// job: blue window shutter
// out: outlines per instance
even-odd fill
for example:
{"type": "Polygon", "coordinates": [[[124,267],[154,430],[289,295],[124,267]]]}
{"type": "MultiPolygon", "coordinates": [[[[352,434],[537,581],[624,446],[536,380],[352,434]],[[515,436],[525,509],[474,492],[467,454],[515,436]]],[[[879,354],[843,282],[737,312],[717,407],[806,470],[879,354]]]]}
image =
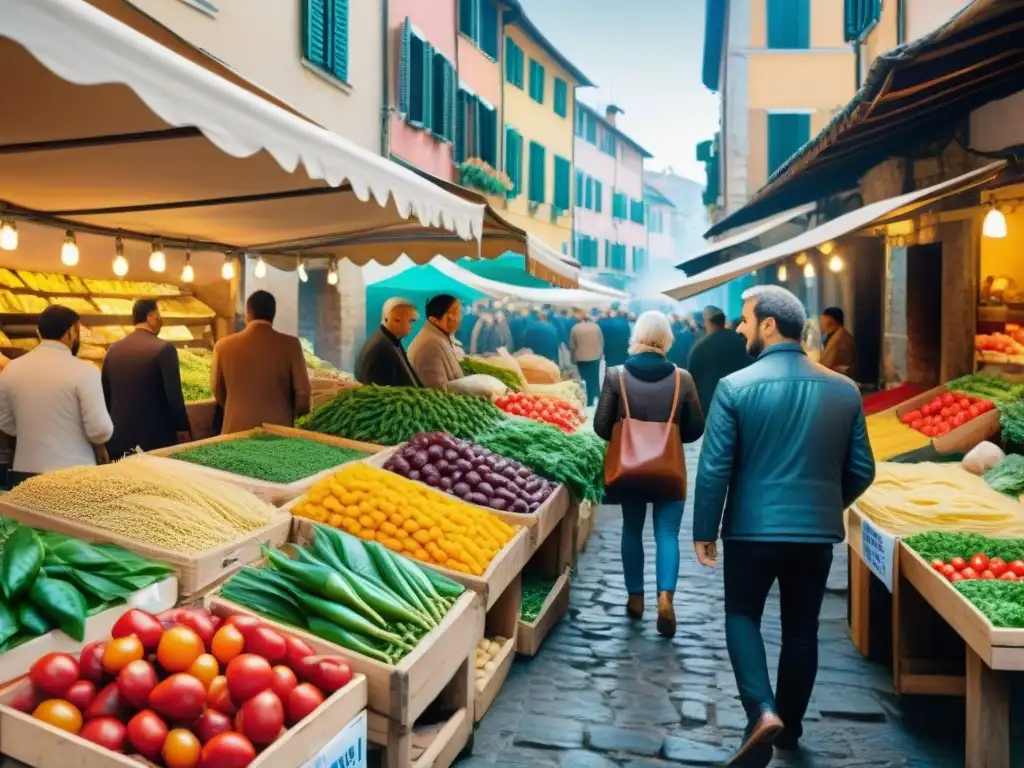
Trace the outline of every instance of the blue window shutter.
{"type": "Polygon", "coordinates": [[[445,61],[444,75],[445,81],[445,107],[446,137],[448,141],[454,142],[456,131],[457,87],[457,77],[453,63],[445,61]]]}
{"type": "Polygon", "coordinates": [[[767,124],[767,139],[768,149],[767,156],[769,177],[780,167],[810,139],[810,114],[783,113],[781,114],[769,114],[767,124]]]}
{"type": "Polygon", "coordinates": [[[554,78],[554,109],[555,113],[562,117],[566,117],[568,109],[567,101],[568,99],[568,91],[566,82],[560,78],[554,78]]]}
{"type": "Polygon", "coordinates": [[[422,50],[423,61],[422,66],[423,90],[423,124],[425,129],[432,132],[436,132],[434,121],[436,116],[433,107],[433,73],[434,47],[428,43],[424,43],[422,50]]]}
{"type": "Polygon", "coordinates": [[[455,163],[461,163],[467,159],[467,144],[466,107],[467,93],[461,89],[457,89],[455,101],[455,140],[454,145],[455,163]]]}
{"type": "Polygon", "coordinates": [[[493,0],[479,0],[479,17],[478,21],[479,31],[478,43],[482,51],[494,60],[498,59],[499,40],[498,8],[493,0]]]}
{"type": "Polygon", "coordinates": [[[303,4],[302,35],[303,55],[308,61],[319,66],[326,68],[328,59],[327,42],[327,25],[328,25],[326,0],[304,0],[303,4]]]}
{"type": "Polygon", "coordinates": [[[425,84],[424,66],[425,60],[425,43],[415,35],[411,35],[408,61],[409,97],[409,104],[406,116],[407,122],[416,127],[423,127],[426,123],[424,84],[425,84]]]}
{"type": "Polygon", "coordinates": [[[532,99],[540,104],[544,104],[545,81],[544,83],[545,72],[544,67],[537,61],[530,59],[530,68],[529,94],[532,99]]]}
{"type": "Polygon", "coordinates": [[[523,145],[521,136],[512,126],[506,126],[506,138],[505,145],[506,149],[505,170],[513,184],[513,188],[507,196],[511,199],[517,197],[522,190],[523,145]]]}
{"type": "Polygon", "coordinates": [[[348,81],[348,51],[349,29],[349,0],[331,0],[331,72],[342,81],[348,81]]]}
{"type": "Polygon", "coordinates": [[[474,35],[474,23],[476,15],[476,9],[478,0],[459,0],[459,31],[472,38],[474,35]]]}
{"type": "Polygon", "coordinates": [[[583,137],[584,133],[583,119],[584,113],[577,105],[574,115],[574,132],[577,137],[583,137]]]}
{"type": "Polygon", "coordinates": [[[524,54],[521,48],[510,38],[506,38],[506,59],[505,63],[506,75],[506,80],[511,84],[521,89],[524,87],[524,54]]]}
{"type": "Polygon", "coordinates": [[[766,0],[767,47],[774,49],[805,49],[810,47],[810,0],[766,0]]]}
{"type": "Polygon", "coordinates": [[[529,156],[530,175],[529,184],[529,201],[537,203],[545,203],[546,181],[545,175],[546,165],[545,148],[536,142],[531,141],[529,156]]]}
{"type": "Polygon", "coordinates": [[[597,123],[596,118],[592,115],[587,115],[586,128],[586,137],[587,141],[593,144],[597,145],[597,123]]]}
{"type": "Polygon", "coordinates": [[[556,155],[554,158],[554,196],[553,203],[554,207],[560,211],[568,211],[571,207],[571,165],[570,161],[562,157],[556,155]]]}
{"type": "Polygon", "coordinates": [[[585,203],[584,207],[590,210],[594,210],[594,187],[595,181],[593,177],[587,176],[586,180],[585,199],[585,203]]]}
{"type": "Polygon", "coordinates": [[[410,94],[411,34],[411,20],[407,16],[404,21],[402,31],[399,76],[399,111],[403,116],[408,116],[410,107],[410,94]]]}
{"type": "Polygon", "coordinates": [[[601,213],[603,209],[603,183],[595,179],[594,186],[594,212],[601,213]]]}
{"type": "Polygon", "coordinates": [[[497,155],[497,114],[495,109],[491,109],[485,106],[477,100],[477,117],[479,141],[478,150],[479,157],[494,168],[498,168],[497,155]]]}
{"type": "Polygon", "coordinates": [[[578,209],[584,206],[584,194],[585,184],[583,174],[578,168],[575,172],[575,205],[578,209]]]}

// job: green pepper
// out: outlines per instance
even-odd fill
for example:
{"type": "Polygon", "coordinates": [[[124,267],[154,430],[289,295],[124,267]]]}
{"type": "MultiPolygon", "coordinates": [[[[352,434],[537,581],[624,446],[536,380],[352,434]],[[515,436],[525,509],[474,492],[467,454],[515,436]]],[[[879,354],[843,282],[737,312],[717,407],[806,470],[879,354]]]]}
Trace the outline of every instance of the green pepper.
{"type": "Polygon", "coordinates": [[[54,626],[31,601],[25,601],[20,604],[18,610],[18,619],[24,630],[31,633],[36,636],[40,636],[52,630],[54,626]]]}
{"type": "Polygon", "coordinates": [[[0,557],[0,584],[4,597],[10,601],[25,593],[32,585],[42,566],[45,554],[43,546],[35,531],[25,526],[21,526],[7,539],[0,557]]]}
{"type": "Polygon", "coordinates": [[[32,584],[29,595],[32,601],[48,619],[55,623],[59,628],[74,639],[80,642],[84,639],[84,629],[88,608],[85,597],[74,585],[59,579],[40,574],[32,584]]]}

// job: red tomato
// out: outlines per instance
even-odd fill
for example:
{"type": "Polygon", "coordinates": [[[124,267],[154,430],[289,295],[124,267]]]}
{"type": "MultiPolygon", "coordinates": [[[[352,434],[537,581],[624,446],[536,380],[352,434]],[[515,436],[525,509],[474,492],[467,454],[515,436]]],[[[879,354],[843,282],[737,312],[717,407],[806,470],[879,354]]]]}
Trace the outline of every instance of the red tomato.
{"type": "Polygon", "coordinates": [[[85,712],[96,697],[96,687],[90,680],[78,680],[68,689],[65,695],[65,699],[81,711],[85,712]]]}
{"type": "Polygon", "coordinates": [[[1007,571],[1008,567],[1007,563],[1002,558],[994,557],[989,561],[989,569],[998,577],[1007,571]]]}
{"type": "Polygon", "coordinates": [[[232,660],[228,665],[225,671],[229,693],[232,701],[237,705],[241,705],[253,696],[271,687],[273,680],[273,673],[270,663],[264,658],[248,653],[244,653],[232,660]]]}
{"type": "Polygon", "coordinates": [[[951,409],[948,407],[943,407],[940,412],[941,418],[945,419],[949,418],[952,414],[951,413],[951,409]]]}
{"type": "Polygon", "coordinates": [[[978,578],[979,576],[978,572],[971,566],[967,566],[960,572],[964,579],[973,580],[978,578]]]}
{"type": "Polygon", "coordinates": [[[84,714],[87,720],[103,716],[120,717],[126,713],[130,708],[127,701],[125,701],[116,682],[112,682],[102,689],[96,696],[84,714]]]}
{"type": "Polygon", "coordinates": [[[977,405],[971,405],[968,409],[968,414],[971,420],[978,417],[982,412],[981,408],[977,405]]]}
{"type": "Polygon", "coordinates": [[[40,703],[46,699],[46,694],[34,686],[31,682],[26,682],[18,691],[8,704],[8,706],[17,711],[27,714],[31,714],[40,703]]]}
{"type": "Polygon", "coordinates": [[[958,557],[953,557],[950,562],[954,567],[958,571],[962,571],[966,566],[967,568],[967,563],[964,558],[958,557]]]}
{"type": "Polygon", "coordinates": [[[931,561],[931,566],[934,570],[942,572],[943,567],[947,564],[941,558],[936,558],[931,561]]]}
{"type": "Polygon", "coordinates": [[[207,708],[192,725],[192,730],[198,737],[201,743],[205,744],[218,734],[231,731],[233,726],[229,716],[211,708],[207,708]]]}
{"type": "Polygon", "coordinates": [[[1012,571],[1008,570],[998,576],[999,580],[1008,581],[1017,581],[1019,577],[1012,571]]]}
{"type": "Polygon", "coordinates": [[[216,630],[210,613],[203,609],[188,609],[181,616],[178,623],[193,630],[200,637],[205,649],[209,648],[216,630]]]}
{"type": "Polygon", "coordinates": [[[936,431],[936,436],[942,436],[949,433],[952,429],[950,424],[948,422],[944,422],[940,424],[936,431]]]}
{"type": "Polygon", "coordinates": [[[105,672],[102,665],[102,658],[108,641],[99,641],[88,644],[83,648],[79,657],[80,678],[86,679],[98,684],[102,681],[105,672]]]}
{"type": "Polygon", "coordinates": [[[118,752],[123,752],[126,738],[126,729],[124,724],[114,717],[99,717],[86,722],[79,733],[80,737],[97,744],[111,751],[118,752]]]}
{"type": "Polygon", "coordinates": [[[963,573],[957,572],[950,577],[950,581],[954,583],[959,582],[964,580],[963,573]]]}
{"type": "Polygon", "coordinates": [[[286,660],[288,665],[294,668],[299,661],[304,657],[314,655],[314,649],[302,640],[291,635],[285,635],[287,650],[286,660]]]}
{"type": "Polygon", "coordinates": [[[287,699],[287,720],[290,726],[296,724],[317,709],[325,700],[323,695],[316,687],[309,683],[302,683],[292,690],[287,699]]]}
{"type": "Polygon", "coordinates": [[[116,638],[126,637],[134,634],[141,642],[146,652],[151,652],[155,650],[160,640],[163,630],[162,624],[155,616],[138,609],[132,608],[124,613],[117,621],[111,631],[111,637],[116,638]]]}
{"type": "Polygon", "coordinates": [[[219,675],[210,684],[207,694],[207,706],[228,716],[234,715],[237,710],[237,708],[230,696],[227,684],[227,678],[223,675],[219,675]]]}
{"type": "Polygon", "coordinates": [[[912,421],[922,418],[923,414],[923,409],[918,409],[920,410],[915,410],[911,411],[908,415],[909,419],[912,421]]]}
{"type": "Polygon", "coordinates": [[[960,413],[962,409],[960,408],[959,404],[954,403],[954,404],[948,407],[949,415],[954,416],[960,413]]]}
{"type": "Polygon", "coordinates": [[[152,710],[144,710],[136,714],[127,724],[127,740],[138,753],[150,760],[157,761],[168,734],[168,728],[164,721],[152,710]]]}
{"type": "Polygon", "coordinates": [[[142,708],[146,706],[150,694],[159,683],[156,671],[150,662],[140,659],[130,663],[121,670],[117,679],[117,686],[123,699],[137,708],[142,708]]]}
{"type": "Polygon", "coordinates": [[[1009,564],[1009,567],[1012,572],[1019,577],[1024,576],[1024,561],[1020,560],[1015,560],[1009,564]]]}
{"type": "Polygon", "coordinates": [[[944,564],[941,568],[941,572],[947,579],[952,577],[952,575],[957,572],[954,567],[950,564],[944,564]]]}
{"type": "Polygon", "coordinates": [[[326,694],[332,693],[347,684],[352,679],[352,672],[347,662],[339,657],[325,656],[305,657],[296,668],[296,673],[303,679],[312,683],[326,694]]]}
{"type": "Polygon", "coordinates": [[[264,658],[271,664],[275,664],[286,659],[287,645],[283,635],[270,627],[262,626],[254,629],[245,637],[245,649],[247,653],[255,654],[264,658]]]}
{"type": "Polygon", "coordinates": [[[965,397],[961,397],[958,401],[958,405],[959,405],[961,409],[966,409],[970,407],[971,403],[969,399],[965,397]]]}
{"type": "Polygon", "coordinates": [[[298,680],[294,671],[287,666],[277,665],[272,670],[274,677],[272,685],[272,689],[282,701],[286,701],[289,693],[298,685],[298,680]]]}
{"type": "Polygon", "coordinates": [[[976,553],[970,560],[970,564],[973,569],[979,573],[987,569],[989,565],[989,557],[983,553],[976,553]]]}
{"type": "Polygon", "coordinates": [[[230,625],[235,627],[241,631],[243,637],[247,635],[249,631],[257,627],[262,626],[262,622],[255,617],[242,614],[238,614],[227,617],[222,626],[230,625]]]}
{"type": "Polygon", "coordinates": [[[238,730],[254,744],[262,746],[273,743],[280,733],[285,721],[284,707],[279,697],[271,690],[265,690],[251,698],[242,705],[237,718],[238,730]]]}
{"type": "Polygon", "coordinates": [[[921,408],[920,412],[923,417],[930,417],[933,412],[933,407],[929,404],[927,404],[921,408]]]}
{"type": "Polygon", "coordinates": [[[944,406],[948,406],[953,404],[956,400],[955,396],[951,393],[947,393],[941,396],[941,401],[944,406]]]}
{"type": "Polygon", "coordinates": [[[980,578],[983,580],[992,580],[996,578],[996,577],[992,571],[986,568],[981,574],[980,578]]]}
{"type": "Polygon", "coordinates": [[[234,732],[226,732],[213,737],[201,750],[200,765],[215,768],[245,768],[256,758],[256,751],[251,742],[242,734],[234,732]]]}
{"type": "Polygon", "coordinates": [[[30,668],[29,677],[33,684],[39,689],[50,696],[56,698],[63,698],[68,690],[79,678],[80,670],[78,662],[69,654],[61,653],[49,653],[36,660],[30,668]]]}
{"type": "Polygon", "coordinates": [[[936,434],[935,428],[930,425],[922,428],[921,433],[928,437],[934,437],[936,434]]]}
{"type": "Polygon", "coordinates": [[[191,722],[201,714],[207,698],[207,690],[199,679],[191,675],[179,673],[172,675],[158,684],[149,694],[148,703],[153,710],[171,720],[185,722],[191,722]]]}

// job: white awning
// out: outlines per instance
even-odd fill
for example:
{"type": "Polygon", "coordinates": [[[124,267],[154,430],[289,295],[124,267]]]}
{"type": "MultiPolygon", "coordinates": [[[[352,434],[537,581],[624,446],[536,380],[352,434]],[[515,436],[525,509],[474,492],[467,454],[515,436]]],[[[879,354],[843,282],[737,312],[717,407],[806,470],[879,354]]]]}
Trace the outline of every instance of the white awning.
{"type": "MultiPolygon", "coordinates": [[[[192,62],[81,0],[0,0],[0,71],[5,72],[2,97],[5,107],[0,131],[0,201],[8,204],[5,215],[40,221],[57,220],[98,233],[124,230],[127,234],[159,237],[172,242],[193,241],[196,250],[259,250],[291,257],[309,252],[309,244],[329,235],[350,247],[346,255],[358,264],[375,259],[372,248],[350,249],[368,234],[401,227],[406,234],[452,234],[475,250],[483,233],[484,206],[456,196],[414,173],[296,115],[192,62]]],[[[338,256],[332,245],[316,249],[316,255],[338,256]]]]}
{"type": "Polygon", "coordinates": [[[794,254],[811,249],[868,226],[880,219],[896,212],[907,213],[936,200],[953,195],[988,181],[997,176],[1006,166],[1006,161],[1000,161],[924,189],[876,202],[841,216],[783,242],[749,255],[734,260],[687,279],[664,293],[674,299],[684,299],[778,262],[794,254]]]}
{"type": "Polygon", "coordinates": [[[592,292],[607,295],[619,301],[627,301],[632,297],[629,293],[615,289],[597,281],[593,281],[581,278],[579,279],[579,288],[592,292]]]}
{"type": "Polygon", "coordinates": [[[749,248],[755,246],[754,240],[776,228],[802,216],[812,213],[816,207],[816,203],[809,203],[783,212],[755,223],[739,232],[728,237],[709,243],[706,248],[689,256],[677,264],[675,268],[686,271],[686,265],[703,258],[733,249],[738,249],[745,245],[749,248]]]}
{"type": "Polygon", "coordinates": [[[567,308],[575,307],[585,309],[609,306],[616,300],[609,295],[580,289],[548,288],[534,288],[509,284],[483,277],[450,261],[442,259],[436,259],[430,264],[445,275],[494,299],[504,299],[516,301],[524,301],[540,305],[549,305],[567,308]]]}

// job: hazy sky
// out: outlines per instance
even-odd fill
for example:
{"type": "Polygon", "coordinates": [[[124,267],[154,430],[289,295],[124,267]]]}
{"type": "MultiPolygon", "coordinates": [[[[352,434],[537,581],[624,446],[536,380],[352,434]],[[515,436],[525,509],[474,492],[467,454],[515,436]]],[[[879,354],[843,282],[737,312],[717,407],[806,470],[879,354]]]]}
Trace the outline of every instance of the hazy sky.
{"type": "Polygon", "coordinates": [[[600,108],[612,101],[626,111],[618,119],[619,127],[655,156],[647,166],[657,170],[671,165],[677,173],[705,183],[704,165],[695,160],[696,143],[713,137],[718,121],[718,98],[705,89],[701,77],[705,0],[580,0],[521,0],[531,20],[597,87],[578,90],[580,100],[600,108]]]}

